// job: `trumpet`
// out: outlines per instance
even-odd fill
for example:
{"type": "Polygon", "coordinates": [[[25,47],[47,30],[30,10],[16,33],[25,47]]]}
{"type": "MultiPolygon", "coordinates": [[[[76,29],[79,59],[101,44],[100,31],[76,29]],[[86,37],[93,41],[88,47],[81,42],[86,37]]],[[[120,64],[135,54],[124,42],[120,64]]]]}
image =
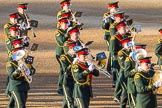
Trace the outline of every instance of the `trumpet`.
{"type": "Polygon", "coordinates": [[[26,64],[23,60],[24,57],[26,53],[24,50],[20,50],[16,52],[15,52],[12,57],[14,61],[15,60],[18,61],[18,65],[20,68],[21,72],[25,79],[29,84],[32,82],[32,76],[30,74],[30,70],[26,64]]]}
{"type": "Polygon", "coordinates": [[[30,30],[31,28],[33,36],[34,37],[36,37],[36,35],[34,31],[33,27],[37,27],[38,25],[38,21],[34,20],[30,20],[28,16],[27,17],[27,13],[24,13],[24,15],[26,19],[26,23],[24,22],[22,23],[25,23],[25,30],[30,30]]]}

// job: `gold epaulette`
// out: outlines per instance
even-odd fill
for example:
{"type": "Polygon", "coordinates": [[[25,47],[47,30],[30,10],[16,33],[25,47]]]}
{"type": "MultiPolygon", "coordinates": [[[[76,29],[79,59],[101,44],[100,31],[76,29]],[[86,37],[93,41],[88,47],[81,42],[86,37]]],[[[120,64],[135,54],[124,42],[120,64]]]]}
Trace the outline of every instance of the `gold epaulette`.
{"type": "Polygon", "coordinates": [[[132,62],[133,62],[132,58],[128,57],[127,56],[125,62],[131,61],[132,62]]]}
{"type": "Polygon", "coordinates": [[[162,39],[159,39],[157,42],[158,44],[161,43],[162,43],[162,39]]]}
{"type": "Polygon", "coordinates": [[[4,30],[5,29],[9,27],[9,24],[5,24],[4,26],[4,30]]]}
{"type": "Polygon", "coordinates": [[[110,37],[110,40],[115,40],[115,36],[114,35],[110,37]]]}
{"type": "Polygon", "coordinates": [[[134,79],[135,80],[141,77],[140,76],[139,74],[135,74],[134,79]]]}
{"type": "Polygon", "coordinates": [[[104,12],[103,18],[104,18],[110,15],[109,11],[108,13],[107,11],[105,14],[104,12]]]}
{"type": "Polygon", "coordinates": [[[129,57],[126,57],[125,63],[126,62],[130,61],[129,57]]]}
{"type": "Polygon", "coordinates": [[[8,61],[6,64],[6,67],[10,67],[11,65],[10,61],[9,63],[8,61]]]}
{"type": "Polygon", "coordinates": [[[110,24],[110,28],[115,28],[115,23],[111,23],[113,24],[110,24]]]}
{"type": "Polygon", "coordinates": [[[59,29],[55,32],[56,36],[59,36],[61,34],[65,34],[60,30],[59,29]]]}
{"type": "Polygon", "coordinates": [[[55,33],[56,37],[57,36],[60,34],[58,30],[56,30],[55,33]]]}
{"type": "Polygon", "coordinates": [[[59,17],[62,13],[62,11],[59,11],[57,14],[57,22],[59,19],[59,17]]]}
{"type": "Polygon", "coordinates": [[[58,30],[55,32],[55,36],[60,36],[61,32],[60,34],[60,30],[58,30]]]}
{"type": "Polygon", "coordinates": [[[121,50],[119,51],[118,52],[118,56],[122,55],[123,53],[123,51],[121,50]]]}

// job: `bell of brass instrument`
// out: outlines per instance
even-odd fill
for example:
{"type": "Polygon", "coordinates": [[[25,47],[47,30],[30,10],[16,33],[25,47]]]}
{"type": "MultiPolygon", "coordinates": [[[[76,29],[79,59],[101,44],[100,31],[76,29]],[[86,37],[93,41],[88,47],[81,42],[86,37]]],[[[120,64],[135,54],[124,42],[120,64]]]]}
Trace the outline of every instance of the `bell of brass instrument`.
{"type": "Polygon", "coordinates": [[[24,50],[18,50],[20,51],[16,51],[13,55],[12,57],[14,61],[15,59],[18,63],[18,66],[21,67],[21,72],[27,82],[30,83],[32,82],[32,76],[30,74],[30,70],[24,61],[24,57],[26,53],[24,50]]]}
{"type": "Polygon", "coordinates": [[[143,58],[147,56],[147,54],[146,50],[142,49],[139,49],[132,52],[132,58],[135,62],[139,62],[139,59],[143,58]]]}

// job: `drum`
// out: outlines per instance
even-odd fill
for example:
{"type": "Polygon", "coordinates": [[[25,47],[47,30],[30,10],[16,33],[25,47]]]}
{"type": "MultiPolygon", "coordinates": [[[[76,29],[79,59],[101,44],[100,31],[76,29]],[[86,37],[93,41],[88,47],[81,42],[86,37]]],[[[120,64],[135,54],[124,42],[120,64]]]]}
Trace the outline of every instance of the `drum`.
{"type": "MultiPolygon", "coordinates": [[[[162,71],[155,71],[155,73],[153,77],[153,82],[158,81],[158,80],[162,81],[162,71]]],[[[162,86],[158,88],[155,90],[156,95],[157,94],[162,94],[162,86]]]]}

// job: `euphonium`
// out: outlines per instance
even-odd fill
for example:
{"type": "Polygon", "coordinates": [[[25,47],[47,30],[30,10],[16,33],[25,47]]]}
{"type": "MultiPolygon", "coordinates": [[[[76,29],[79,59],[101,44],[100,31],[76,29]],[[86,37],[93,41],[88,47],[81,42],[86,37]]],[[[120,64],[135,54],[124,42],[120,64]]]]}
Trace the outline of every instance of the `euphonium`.
{"type": "Polygon", "coordinates": [[[21,69],[21,72],[27,82],[30,83],[32,82],[32,76],[30,74],[30,70],[24,61],[25,60],[23,60],[26,53],[24,50],[18,50],[20,51],[16,51],[13,55],[12,57],[14,61],[15,59],[18,63],[18,65],[21,69]]]}
{"type": "Polygon", "coordinates": [[[139,62],[139,59],[143,58],[147,56],[147,54],[146,50],[142,49],[138,49],[132,52],[132,58],[135,62],[139,62]]]}

